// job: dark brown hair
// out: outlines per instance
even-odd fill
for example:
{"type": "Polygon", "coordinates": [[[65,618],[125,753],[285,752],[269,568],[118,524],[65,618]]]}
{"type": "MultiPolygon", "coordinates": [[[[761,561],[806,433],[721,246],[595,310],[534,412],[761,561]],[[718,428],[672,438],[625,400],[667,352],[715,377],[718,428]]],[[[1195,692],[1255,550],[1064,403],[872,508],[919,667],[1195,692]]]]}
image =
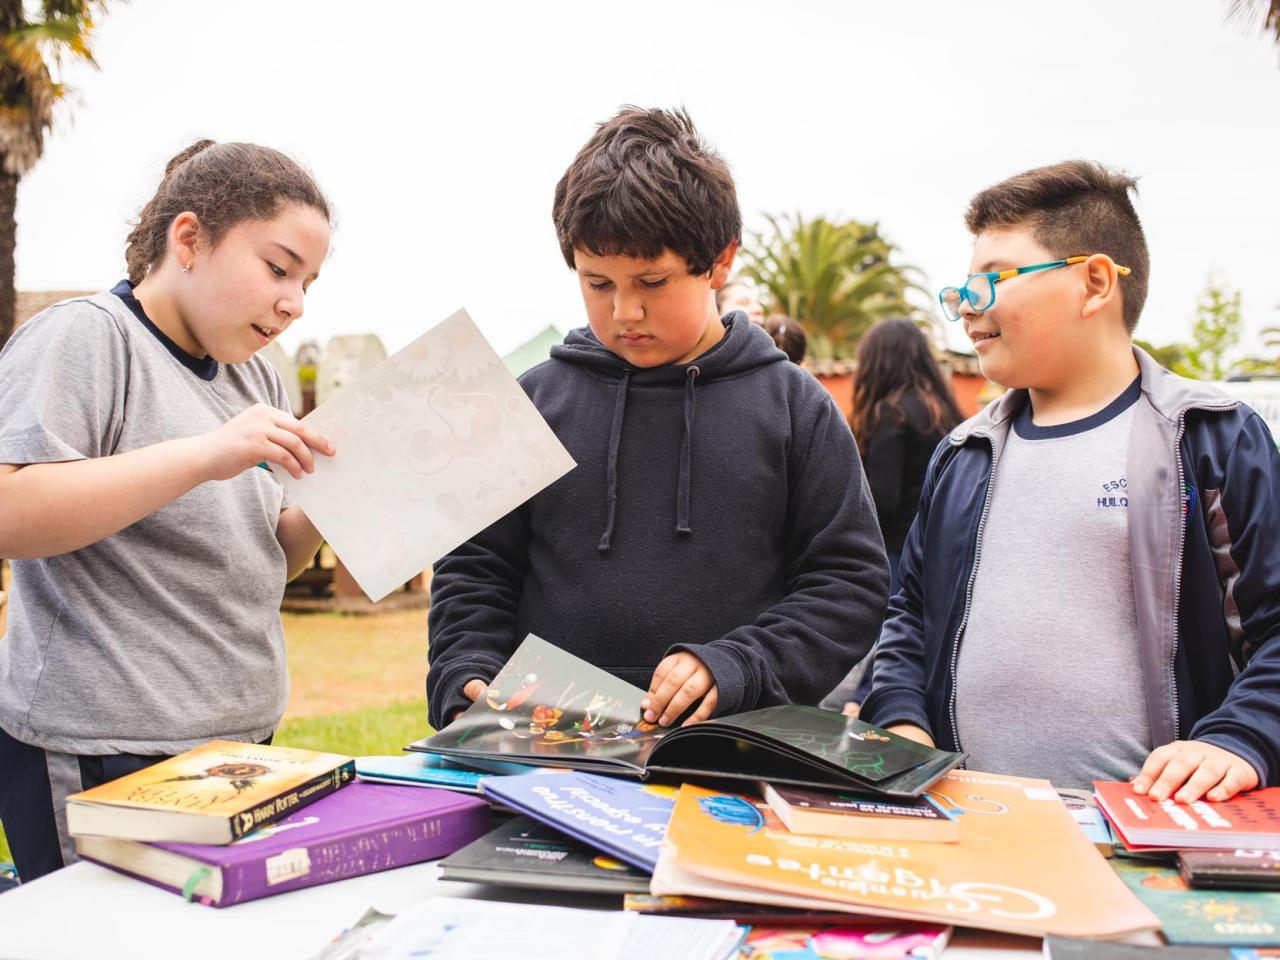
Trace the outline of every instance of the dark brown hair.
{"type": "Polygon", "coordinates": [[[625,106],[612,119],[601,123],[556,185],[552,215],[564,260],[573,269],[575,246],[598,256],[627,256],[653,260],[669,249],[684,258],[692,275],[706,274],[725,247],[741,238],[742,225],[734,183],[726,162],[702,140],[685,110],[672,111],[625,106]]]}
{"type": "Polygon", "coordinates": [[[249,143],[218,143],[202,138],[168,161],[163,178],[153,198],[143,207],[127,240],[126,257],[129,279],[136,284],[165,256],[169,226],[178,215],[189,210],[198,217],[203,238],[214,247],[229,230],[247,220],[270,220],[289,202],[313,208],[329,222],[332,218],[329,204],[310,174],[285,155],[273,149],[249,143]]]}
{"type": "Polygon", "coordinates": [[[973,196],[965,215],[965,224],[974,235],[993,227],[1029,226],[1036,241],[1057,258],[1103,253],[1132,271],[1120,284],[1125,326],[1132,334],[1148,294],[1149,258],[1143,230],[1129,194],[1137,194],[1137,179],[1092,161],[1071,160],[1026,171],[988,188],[973,196]]]}
{"type": "Polygon", "coordinates": [[[964,419],[924,334],[914,322],[905,318],[892,318],[877,323],[861,339],[858,350],[853,403],[854,408],[850,423],[859,448],[864,454],[874,427],[886,418],[899,425],[905,422],[903,399],[912,394],[923,403],[930,416],[930,432],[945,433],[964,419]]]}
{"type": "Polygon", "coordinates": [[[773,340],[776,345],[784,352],[793,363],[799,364],[804,358],[807,347],[807,334],[800,322],[785,315],[772,315],[764,319],[760,324],[773,340]]]}

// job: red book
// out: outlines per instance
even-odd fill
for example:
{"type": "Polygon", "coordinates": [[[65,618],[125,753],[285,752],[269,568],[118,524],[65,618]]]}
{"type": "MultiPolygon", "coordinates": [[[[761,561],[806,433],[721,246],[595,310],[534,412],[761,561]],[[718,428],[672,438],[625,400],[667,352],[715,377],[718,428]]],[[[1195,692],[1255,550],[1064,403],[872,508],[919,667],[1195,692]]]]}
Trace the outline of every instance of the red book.
{"type": "Polygon", "coordinates": [[[1157,802],[1144,795],[1135,794],[1130,783],[1094,781],[1095,794],[1104,813],[1128,848],[1215,849],[1250,848],[1260,850],[1280,850],[1280,788],[1264,788],[1241,794],[1226,802],[1197,801],[1189,804],[1176,803],[1171,800],[1157,802]]]}

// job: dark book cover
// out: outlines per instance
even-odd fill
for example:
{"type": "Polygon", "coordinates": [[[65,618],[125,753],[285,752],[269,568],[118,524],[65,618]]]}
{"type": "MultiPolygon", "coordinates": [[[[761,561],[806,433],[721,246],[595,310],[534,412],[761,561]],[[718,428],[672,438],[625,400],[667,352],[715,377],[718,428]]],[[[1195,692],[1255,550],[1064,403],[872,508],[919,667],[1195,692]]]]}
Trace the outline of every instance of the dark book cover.
{"type": "Polygon", "coordinates": [[[441,861],[441,879],[590,893],[648,893],[650,877],[648,873],[569,837],[560,831],[525,816],[518,816],[441,861]]]}
{"type": "Polygon", "coordinates": [[[290,816],[227,845],[146,842],[88,836],[76,838],[80,856],[213,906],[223,907],[284,892],[420,862],[449,854],[487,832],[490,825],[489,805],[482,799],[439,789],[356,782],[290,816]]]}
{"type": "Polygon", "coordinates": [[[1253,890],[1280,890],[1280,851],[1270,850],[1238,849],[1229,851],[1185,850],[1178,853],[1178,863],[1181,876],[1191,887],[1253,890]]]}
{"type": "Polygon", "coordinates": [[[643,721],[639,705],[646,693],[534,636],[528,636],[480,698],[459,719],[432,736],[410,745],[408,749],[456,757],[497,758],[538,765],[561,766],[646,779],[653,775],[713,777],[851,790],[888,796],[917,796],[964,759],[964,755],[929,748],[839,713],[798,705],[773,706],[685,727],[661,728],[643,721]]]}

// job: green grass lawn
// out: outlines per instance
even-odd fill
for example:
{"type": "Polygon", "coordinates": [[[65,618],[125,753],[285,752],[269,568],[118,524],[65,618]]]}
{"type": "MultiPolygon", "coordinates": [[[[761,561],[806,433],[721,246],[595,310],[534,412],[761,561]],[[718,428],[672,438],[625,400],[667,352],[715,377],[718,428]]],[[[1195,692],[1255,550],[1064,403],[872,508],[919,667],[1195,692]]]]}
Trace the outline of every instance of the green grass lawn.
{"type": "MultiPolygon", "coordinates": [[[[405,745],[432,732],[426,721],[426,706],[422,700],[372,707],[324,716],[303,717],[285,721],[278,730],[273,741],[277,745],[348,754],[354,756],[383,754],[392,755],[400,753],[405,745]]],[[[0,862],[11,862],[11,854],[0,828],[0,862]]]]}

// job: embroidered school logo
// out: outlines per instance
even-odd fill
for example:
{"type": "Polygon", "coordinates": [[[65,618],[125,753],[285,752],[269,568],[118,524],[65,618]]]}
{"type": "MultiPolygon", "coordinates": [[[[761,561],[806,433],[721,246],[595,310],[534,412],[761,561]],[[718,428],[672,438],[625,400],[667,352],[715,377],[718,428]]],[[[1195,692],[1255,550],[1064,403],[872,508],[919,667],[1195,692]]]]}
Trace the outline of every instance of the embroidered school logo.
{"type": "Polygon", "coordinates": [[[1096,504],[1099,509],[1127,508],[1128,504],[1127,489],[1127,478],[1122,477],[1102,484],[1103,495],[1096,498],[1096,504]]]}

